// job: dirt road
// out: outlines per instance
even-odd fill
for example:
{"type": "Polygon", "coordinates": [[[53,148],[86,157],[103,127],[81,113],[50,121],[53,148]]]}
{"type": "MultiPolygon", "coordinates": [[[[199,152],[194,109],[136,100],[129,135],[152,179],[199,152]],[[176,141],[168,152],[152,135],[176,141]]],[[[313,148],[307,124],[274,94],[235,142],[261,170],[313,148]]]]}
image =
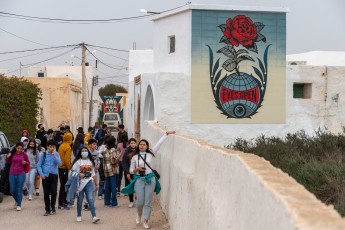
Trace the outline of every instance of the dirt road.
{"type": "MultiPolygon", "coordinates": [[[[20,229],[31,230],[41,229],[46,230],[52,229],[53,230],[71,229],[75,230],[82,229],[100,229],[105,230],[109,229],[116,230],[125,230],[144,229],[142,225],[136,226],[135,222],[136,212],[136,208],[128,208],[129,201],[128,198],[122,195],[118,199],[121,206],[117,208],[105,207],[104,204],[104,200],[98,200],[97,197],[95,203],[97,216],[102,220],[96,224],[92,223],[90,211],[82,211],[82,222],[76,222],[76,206],[74,206],[69,210],[61,210],[57,209],[56,215],[44,216],[44,207],[43,192],[41,188],[40,196],[34,196],[32,201],[28,201],[26,196],[23,197],[22,211],[16,211],[14,208],[14,199],[10,196],[5,196],[3,201],[0,205],[0,230],[16,230],[20,229]]],[[[151,229],[164,230],[170,229],[165,216],[158,202],[156,195],[154,195],[153,206],[153,211],[149,222],[151,229]]]]}

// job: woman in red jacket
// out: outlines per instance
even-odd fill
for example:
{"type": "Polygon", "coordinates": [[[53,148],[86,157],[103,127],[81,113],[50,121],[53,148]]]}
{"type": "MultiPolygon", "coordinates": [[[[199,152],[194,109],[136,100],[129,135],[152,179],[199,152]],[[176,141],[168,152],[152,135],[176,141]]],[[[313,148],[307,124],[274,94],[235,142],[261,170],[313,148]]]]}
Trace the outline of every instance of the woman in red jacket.
{"type": "Polygon", "coordinates": [[[7,156],[6,159],[6,163],[11,165],[10,168],[9,182],[10,184],[10,191],[15,201],[15,206],[17,211],[21,211],[22,195],[22,191],[23,185],[25,181],[25,169],[29,164],[30,166],[30,162],[27,155],[24,151],[24,146],[22,142],[18,142],[12,150],[7,156]]]}

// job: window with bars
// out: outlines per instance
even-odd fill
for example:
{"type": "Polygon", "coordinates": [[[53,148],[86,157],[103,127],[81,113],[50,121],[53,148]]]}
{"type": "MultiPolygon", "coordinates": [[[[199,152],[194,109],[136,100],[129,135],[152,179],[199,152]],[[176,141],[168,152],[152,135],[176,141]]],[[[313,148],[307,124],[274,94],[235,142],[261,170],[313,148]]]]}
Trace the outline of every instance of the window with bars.
{"type": "Polygon", "coordinates": [[[175,53],[175,42],[176,44],[175,36],[169,36],[169,53],[175,53]]]}
{"type": "Polygon", "coordinates": [[[38,75],[38,77],[44,77],[44,73],[43,72],[39,72],[38,75]]]}
{"type": "Polygon", "coordinates": [[[293,98],[306,99],[311,98],[312,94],[312,84],[310,83],[294,83],[293,86],[293,98]]]}

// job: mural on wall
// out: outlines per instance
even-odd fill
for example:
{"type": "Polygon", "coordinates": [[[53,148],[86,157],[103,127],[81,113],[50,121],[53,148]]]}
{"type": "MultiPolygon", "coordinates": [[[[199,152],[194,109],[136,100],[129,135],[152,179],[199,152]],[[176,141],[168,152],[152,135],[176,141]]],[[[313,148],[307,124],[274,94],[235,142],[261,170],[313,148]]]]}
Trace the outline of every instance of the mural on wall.
{"type": "Polygon", "coordinates": [[[256,60],[251,56],[251,52],[258,54],[257,42],[262,42],[266,43],[266,38],[261,32],[265,26],[262,22],[253,22],[250,17],[243,15],[236,15],[235,17],[227,19],[226,24],[222,24],[218,26],[223,34],[219,42],[227,44],[216,52],[222,54],[227,58],[220,67],[220,57],[214,64],[214,56],[212,48],[208,45],[210,59],[209,63],[210,67],[210,76],[211,86],[216,106],[227,118],[234,118],[238,119],[245,118],[250,118],[256,114],[261,106],[265,95],[268,77],[268,51],[270,44],[265,47],[262,58],[257,57],[256,60]],[[239,70],[241,62],[257,62],[259,67],[252,65],[254,73],[239,70]]]}
{"type": "Polygon", "coordinates": [[[191,50],[191,122],[195,124],[284,124],[286,120],[286,11],[257,11],[253,10],[246,11],[234,10],[192,10],[191,50]]]}
{"type": "Polygon", "coordinates": [[[126,97],[124,96],[100,96],[103,102],[102,105],[103,108],[100,117],[103,117],[103,114],[108,112],[113,113],[119,113],[122,122],[123,124],[124,107],[126,104],[126,97]]]}

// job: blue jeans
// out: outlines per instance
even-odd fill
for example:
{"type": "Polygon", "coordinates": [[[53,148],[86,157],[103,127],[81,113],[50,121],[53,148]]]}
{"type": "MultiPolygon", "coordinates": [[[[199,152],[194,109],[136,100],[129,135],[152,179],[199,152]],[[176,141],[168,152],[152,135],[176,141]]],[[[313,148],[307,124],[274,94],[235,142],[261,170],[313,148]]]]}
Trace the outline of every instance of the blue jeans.
{"type": "Polygon", "coordinates": [[[134,188],[137,198],[136,207],[137,205],[137,214],[142,217],[143,210],[144,208],[144,220],[148,221],[150,219],[152,207],[152,198],[154,193],[156,182],[155,178],[151,176],[151,184],[147,184],[144,177],[142,177],[137,179],[135,183],[134,188]]]}
{"type": "Polygon", "coordinates": [[[21,206],[22,200],[22,190],[25,180],[25,173],[21,174],[15,175],[10,174],[9,177],[10,191],[13,197],[17,203],[17,206],[21,206]]]}
{"type": "Polygon", "coordinates": [[[100,180],[99,182],[98,195],[98,196],[102,196],[104,193],[104,184],[105,184],[104,180],[100,180]]]}
{"type": "Polygon", "coordinates": [[[117,189],[117,176],[115,175],[109,177],[105,177],[105,188],[104,203],[107,207],[107,205],[116,206],[118,205],[117,200],[116,187],[117,189]]]}
{"type": "Polygon", "coordinates": [[[93,182],[91,179],[79,193],[77,203],[77,216],[81,216],[82,204],[83,204],[84,194],[85,192],[87,202],[88,202],[90,209],[92,217],[94,217],[96,216],[94,202],[94,195],[93,197],[94,187],[93,182]]]}
{"type": "Polygon", "coordinates": [[[34,187],[35,178],[37,170],[36,168],[31,168],[29,172],[26,174],[25,185],[24,187],[28,190],[28,194],[31,196],[33,195],[34,187]]]}

